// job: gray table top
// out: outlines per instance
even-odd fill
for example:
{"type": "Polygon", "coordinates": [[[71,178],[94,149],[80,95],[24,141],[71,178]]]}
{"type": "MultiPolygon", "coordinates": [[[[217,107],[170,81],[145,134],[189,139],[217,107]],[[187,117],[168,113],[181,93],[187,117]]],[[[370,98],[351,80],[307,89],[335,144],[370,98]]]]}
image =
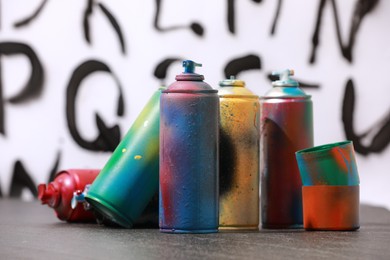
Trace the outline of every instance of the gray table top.
{"type": "Polygon", "coordinates": [[[290,258],[311,259],[316,258],[353,259],[390,259],[390,212],[383,208],[361,205],[361,227],[359,231],[351,232],[311,232],[300,230],[262,230],[258,232],[244,233],[190,234],[167,234],[161,233],[156,229],[124,229],[102,226],[95,224],[71,224],[58,220],[54,215],[54,211],[46,206],[41,206],[38,201],[30,202],[25,202],[17,200],[4,199],[0,201],[0,259],[148,259],[286,259],[290,258]]]}

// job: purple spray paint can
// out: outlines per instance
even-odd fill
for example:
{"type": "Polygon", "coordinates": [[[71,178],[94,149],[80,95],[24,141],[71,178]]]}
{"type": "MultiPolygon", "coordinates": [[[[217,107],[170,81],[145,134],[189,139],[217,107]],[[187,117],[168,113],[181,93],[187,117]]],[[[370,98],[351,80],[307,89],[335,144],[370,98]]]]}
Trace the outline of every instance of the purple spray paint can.
{"type": "Polygon", "coordinates": [[[260,98],[261,135],[260,140],[260,162],[261,184],[261,220],[263,228],[300,228],[303,226],[302,199],[302,184],[297,164],[295,158],[295,152],[302,149],[308,148],[313,146],[313,125],[312,104],[311,97],[303,92],[299,87],[299,83],[288,76],[293,75],[293,70],[285,70],[272,74],[280,76],[280,80],[273,82],[273,88],[260,98]]]}
{"type": "Polygon", "coordinates": [[[218,231],[218,131],[219,99],[216,91],[203,81],[204,76],[194,73],[194,67],[202,65],[186,59],[183,63],[185,70],[182,74],[176,76],[176,81],[163,91],[160,104],[160,212],[160,218],[159,223],[161,232],[178,233],[209,233],[218,231]]]}

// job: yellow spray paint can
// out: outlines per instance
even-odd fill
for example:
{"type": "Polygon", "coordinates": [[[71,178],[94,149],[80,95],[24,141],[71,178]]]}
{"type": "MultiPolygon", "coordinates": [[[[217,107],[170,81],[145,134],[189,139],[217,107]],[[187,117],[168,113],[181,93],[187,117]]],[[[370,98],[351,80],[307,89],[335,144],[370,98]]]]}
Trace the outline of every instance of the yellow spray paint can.
{"type": "Polygon", "coordinates": [[[220,153],[220,176],[219,193],[220,197],[219,202],[219,230],[258,230],[259,220],[259,138],[260,134],[259,129],[259,97],[245,87],[245,82],[232,78],[220,81],[220,87],[218,90],[220,101],[220,139],[219,143],[220,153]]]}

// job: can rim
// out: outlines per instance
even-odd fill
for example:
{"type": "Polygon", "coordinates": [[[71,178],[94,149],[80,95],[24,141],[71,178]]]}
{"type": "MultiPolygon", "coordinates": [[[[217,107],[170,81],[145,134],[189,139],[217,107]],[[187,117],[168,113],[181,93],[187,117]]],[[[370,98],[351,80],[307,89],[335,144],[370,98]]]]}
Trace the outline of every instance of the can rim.
{"type": "Polygon", "coordinates": [[[311,99],[311,95],[300,96],[296,96],[290,95],[288,96],[261,96],[258,98],[263,99],[294,99],[305,100],[309,100],[311,99]]]}
{"type": "Polygon", "coordinates": [[[123,227],[130,228],[133,226],[133,221],[128,217],[121,213],[117,208],[107,201],[98,197],[98,196],[88,193],[86,197],[84,198],[88,201],[87,202],[91,204],[93,208],[107,218],[123,227]]]}
{"type": "Polygon", "coordinates": [[[167,90],[163,90],[162,93],[217,93],[218,91],[213,89],[207,90],[183,90],[179,89],[173,90],[165,89],[167,90]]]}
{"type": "Polygon", "coordinates": [[[333,143],[326,144],[318,146],[316,146],[300,150],[296,152],[296,155],[306,156],[309,155],[316,155],[318,156],[324,153],[327,154],[332,148],[339,147],[346,147],[354,144],[353,143],[353,142],[349,140],[345,140],[347,141],[344,141],[333,143]]]}

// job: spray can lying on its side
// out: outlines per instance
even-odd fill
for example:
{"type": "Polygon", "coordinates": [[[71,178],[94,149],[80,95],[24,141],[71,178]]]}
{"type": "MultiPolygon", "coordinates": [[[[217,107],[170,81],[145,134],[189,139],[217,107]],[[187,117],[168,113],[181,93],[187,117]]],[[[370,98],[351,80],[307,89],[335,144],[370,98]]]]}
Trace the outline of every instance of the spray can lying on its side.
{"type": "MultiPolygon", "coordinates": [[[[133,227],[138,228],[158,228],[158,193],[156,193],[148,204],[140,217],[134,222],[133,227]]],[[[103,215],[99,212],[93,209],[93,207],[87,202],[85,198],[91,185],[89,184],[85,186],[84,191],[78,190],[74,192],[73,198],[71,202],[71,205],[73,209],[77,207],[79,203],[83,204],[85,210],[92,211],[95,217],[98,224],[102,224],[106,226],[113,226],[118,227],[119,225],[115,222],[103,215]]]]}
{"type": "Polygon", "coordinates": [[[288,69],[273,75],[280,75],[280,80],[273,82],[273,88],[260,98],[261,123],[260,152],[261,194],[261,204],[262,228],[301,228],[303,225],[302,200],[302,184],[295,156],[296,151],[313,146],[313,126],[312,103],[310,96],[305,94],[299,87],[298,82],[288,77],[294,73],[288,69]]]}
{"type": "Polygon", "coordinates": [[[245,82],[231,77],[231,79],[222,81],[218,90],[218,94],[220,98],[220,133],[219,150],[220,156],[219,169],[220,173],[219,178],[220,183],[219,188],[219,230],[258,230],[259,220],[259,140],[260,136],[259,125],[259,97],[245,87],[245,82]]]}
{"type": "Polygon", "coordinates": [[[209,233],[218,231],[218,126],[219,102],[217,91],[212,89],[207,83],[203,82],[204,76],[194,73],[194,67],[200,65],[188,60],[182,62],[186,72],[176,76],[177,81],[170,85],[163,93],[161,97],[160,146],[160,232],[183,233],[209,233]]]}
{"type": "Polygon", "coordinates": [[[111,221],[123,227],[130,228],[139,217],[158,190],[159,158],[159,134],[160,98],[162,87],[155,92],[141,112],[123,139],[119,144],[97,178],[91,186],[85,198],[87,202],[91,204],[94,209],[111,221]]]}
{"type": "Polygon", "coordinates": [[[59,219],[70,222],[95,222],[95,217],[93,212],[87,210],[80,204],[73,208],[72,207],[71,203],[75,192],[79,192],[84,190],[86,185],[91,184],[99,174],[100,170],[72,169],[65,170],[58,173],[52,182],[47,185],[43,184],[38,185],[38,199],[41,200],[42,204],[46,204],[50,207],[54,209],[56,214],[59,219]]]}

